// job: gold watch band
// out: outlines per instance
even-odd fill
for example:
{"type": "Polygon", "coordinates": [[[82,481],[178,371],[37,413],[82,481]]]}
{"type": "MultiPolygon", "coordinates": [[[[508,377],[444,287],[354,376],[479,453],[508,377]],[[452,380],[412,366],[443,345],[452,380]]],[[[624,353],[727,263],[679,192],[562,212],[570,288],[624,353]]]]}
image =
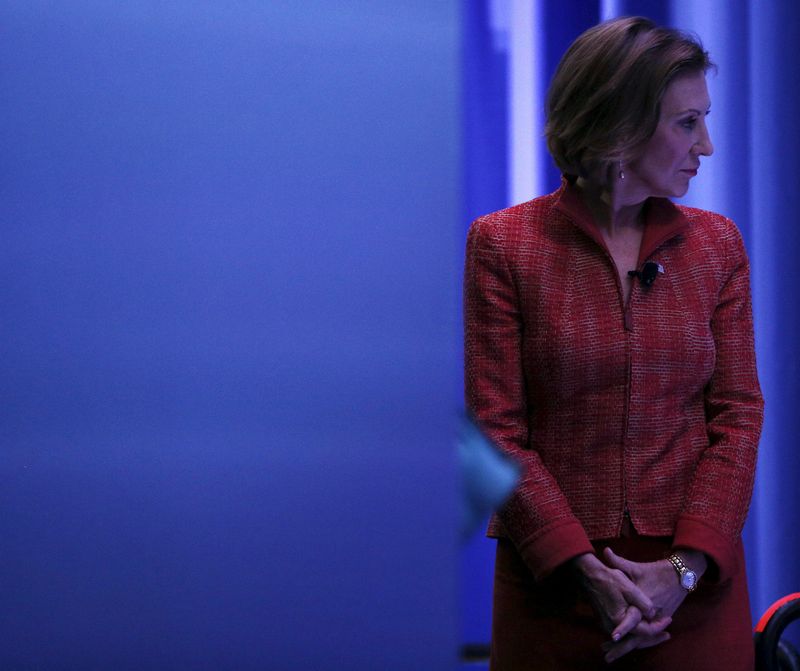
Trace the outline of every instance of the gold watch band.
{"type": "Polygon", "coordinates": [[[676,553],[672,553],[668,558],[668,559],[675,569],[678,575],[679,581],[682,587],[690,592],[694,591],[697,587],[697,577],[695,573],[688,568],[680,556],[676,553]]]}

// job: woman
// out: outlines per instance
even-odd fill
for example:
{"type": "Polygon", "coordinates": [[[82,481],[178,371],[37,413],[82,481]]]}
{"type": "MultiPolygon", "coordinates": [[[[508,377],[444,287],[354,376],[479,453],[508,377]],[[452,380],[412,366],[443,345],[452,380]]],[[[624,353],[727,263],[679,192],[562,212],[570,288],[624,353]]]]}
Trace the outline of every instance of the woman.
{"type": "Polygon", "coordinates": [[[564,175],[559,191],[475,220],[468,235],[465,281],[466,387],[468,406],[486,433],[524,468],[520,486],[490,523],[489,535],[498,538],[492,637],[492,670],[604,668],[736,670],[754,667],[741,532],[750,500],[763,405],[755,369],[748,264],[740,234],[733,223],[721,215],[673,204],[668,198],[684,196],[703,159],[714,152],[705,122],[710,103],[704,75],[713,65],[697,40],[642,18],[624,18],[600,24],[580,36],[562,58],[548,93],[546,134],[550,151],[564,175]]]}

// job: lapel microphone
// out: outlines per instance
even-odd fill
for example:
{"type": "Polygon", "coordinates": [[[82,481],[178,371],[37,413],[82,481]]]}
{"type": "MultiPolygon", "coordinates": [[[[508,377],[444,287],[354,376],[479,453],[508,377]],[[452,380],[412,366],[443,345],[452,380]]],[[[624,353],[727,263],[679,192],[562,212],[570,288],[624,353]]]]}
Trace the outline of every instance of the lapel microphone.
{"type": "Polygon", "coordinates": [[[641,271],[635,270],[628,271],[628,275],[632,277],[638,277],[643,285],[647,287],[651,286],[659,273],[664,273],[664,269],[662,265],[654,262],[646,262],[643,266],[641,271]]]}

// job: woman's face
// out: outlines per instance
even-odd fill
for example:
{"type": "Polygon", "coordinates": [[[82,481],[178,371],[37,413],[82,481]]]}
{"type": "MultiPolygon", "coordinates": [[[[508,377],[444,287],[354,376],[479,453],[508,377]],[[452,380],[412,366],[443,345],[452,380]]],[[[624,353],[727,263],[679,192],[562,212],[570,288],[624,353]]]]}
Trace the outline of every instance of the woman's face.
{"type": "Polygon", "coordinates": [[[713,150],[706,124],[706,116],[709,112],[710,102],[704,72],[681,75],[672,81],[666,89],[662,100],[659,121],[655,132],[645,146],[639,158],[623,166],[625,178],[621,185],[630,196],[646,198],[650,196],[665,197],[681,197],[687,192],[690,179],[696,175],[700,165],[700,156],[710,156],[713,150]]]}

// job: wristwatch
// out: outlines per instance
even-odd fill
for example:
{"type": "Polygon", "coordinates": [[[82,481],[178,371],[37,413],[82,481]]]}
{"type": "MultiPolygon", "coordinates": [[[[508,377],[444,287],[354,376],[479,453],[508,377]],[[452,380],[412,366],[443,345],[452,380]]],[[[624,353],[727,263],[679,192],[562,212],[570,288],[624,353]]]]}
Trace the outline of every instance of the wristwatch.
{"type": "Polygon", "coordinates": [[[686,566],[681,557],[678,554],[674,553],[668,557],[668,559],[675,569],[678,575],[681,586],[689,592],[694,591],[697,587],[698,581],[697,574],[686,566]]]}

